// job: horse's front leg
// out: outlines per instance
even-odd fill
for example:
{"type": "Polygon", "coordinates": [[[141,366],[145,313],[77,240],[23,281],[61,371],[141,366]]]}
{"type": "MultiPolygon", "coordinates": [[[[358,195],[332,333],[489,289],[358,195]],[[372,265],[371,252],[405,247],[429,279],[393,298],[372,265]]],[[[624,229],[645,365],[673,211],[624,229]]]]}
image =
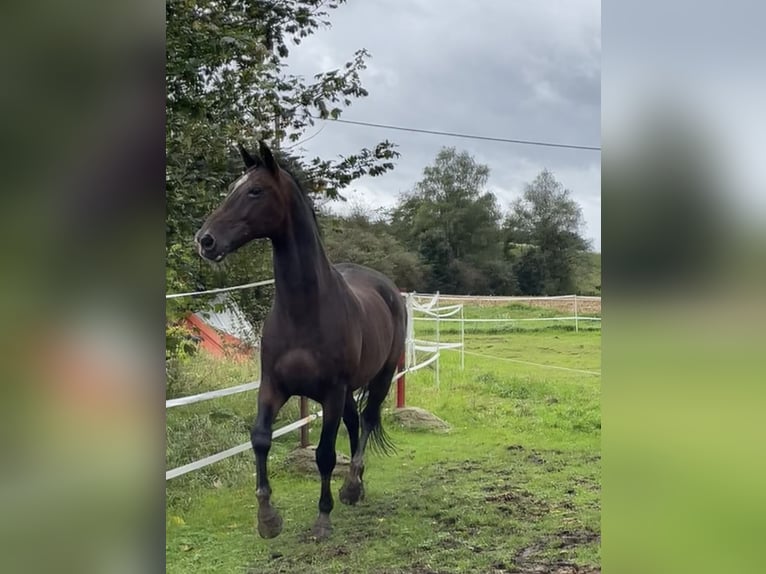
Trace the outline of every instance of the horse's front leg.
{"type": "Polygon", "coordinates": [[[286,400],[284,396],[273,389],[271,384],[262,382],[259,392],[258,401],[258,412],[255,423],[251,431],[251,440],[253,449],[255,453],[257,481],[256,497],[258,502],[257,527],[260,536],[264,538],[273,538],[280,534],[282,527],[282,519],[271,503],[271,489],[268,477],[267,466],[267,460],[272,440],[272,428],[274,419],[286,400]]]}
{"type": "Polygon", "coordinates": [[[316,540],[322,540],[328,537],[332,530],[330,514],[334,506],[333,497],[331,491],[331,478],[336,462],[336,440],[345,400],[346,391],[345,386],[334,387],[322,403],[323,409],[322,417],[323,421],[321,436],[316,452],[316,460],[321,479],[321,489],[319,503],[319,515],[312,529],[312,534],[316,540]]]}

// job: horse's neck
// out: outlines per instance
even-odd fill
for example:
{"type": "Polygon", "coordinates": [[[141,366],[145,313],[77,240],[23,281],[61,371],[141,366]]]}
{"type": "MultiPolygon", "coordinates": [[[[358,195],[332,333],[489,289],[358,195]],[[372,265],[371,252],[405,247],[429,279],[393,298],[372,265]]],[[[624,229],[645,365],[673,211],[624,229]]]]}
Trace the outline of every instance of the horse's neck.
{"type": "Polygon", "coordinates": [[[298,317],[313,309],[317,308],[321,291],[334,288],[334,273],[324,250],[311,214],[297,209],[290,226],[278,237],[273,238],[273,259],[276,294],[276,301],[291,315],[298,317]]]}

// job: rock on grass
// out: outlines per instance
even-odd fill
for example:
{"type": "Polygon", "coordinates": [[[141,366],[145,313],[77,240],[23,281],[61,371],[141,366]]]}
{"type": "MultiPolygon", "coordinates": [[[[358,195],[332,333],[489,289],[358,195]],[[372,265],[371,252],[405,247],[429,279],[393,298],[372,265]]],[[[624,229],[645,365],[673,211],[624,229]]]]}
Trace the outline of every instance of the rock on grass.
{"type": "MultiPolygon", "coordinates": [[[[316,446],[312,445],[305,448],[296,448],[285,456],[285,466],[293,471],[306,474],[318,474],[316,462],[316,446]]],[[[336,452],[336,464],[333,473],[333,477],[343,476],[347,474],[350,463],[349,457],[339,452],[336,452]]]]}
{"type": "Polygon", "coordinates": [[[405,407],[392,410],[393,418],[404,428],[410,430],[422,430],[434,432],[448,432],[450,429],[450,425],[443,420],[429,412],[419,407],[405,407]]]}

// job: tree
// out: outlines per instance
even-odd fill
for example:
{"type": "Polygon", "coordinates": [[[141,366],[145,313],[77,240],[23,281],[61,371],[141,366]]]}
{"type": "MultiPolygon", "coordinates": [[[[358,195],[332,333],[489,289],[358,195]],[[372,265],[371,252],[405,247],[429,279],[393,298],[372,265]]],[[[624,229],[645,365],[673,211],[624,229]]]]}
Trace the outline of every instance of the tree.
{"type": "Polygon", "coordinates": [[[564,188],[549,170],[545,169],[531,183],[526,185],[523,197],[516,200],[511,207],[511,212],[504,223],[508,252],[515,256],[514,267],[521,293],[555,295],[575,292],[575,273],[577,264],[589,247],[589,242],[581,236],[581,232],[584,222],[580,206],[570,197],[570,191],[564,188]]]}
{"type": "MultiPolygon", "coordinates": [[[[224,271],[200,260],[193,246],[193,236],[207,214],[219,203],[227,185],[242,173],[241,161],[233,146],[238,141],[255,147],[255,140],[298,142],[317,118],[337,118],[354,99],[368,95],[359,78],[370,54],[360,49],[342,68],[317,74],[310,80],[289,73],[283,61],[289,54],[288,44],[297,45],[321,26],[329,26],[328,13],[346,0],[167,0],[166,5],[166,206],[166,287],[168,291],[189,290],[242,282],[270,275],[270,260],[267,247],[256,242],[227,260],[224,271]]],[[[332,162],[323,158],[297,159],[304,165],[311,192],[336,198],[344,187],[362,175],[379,175],[393,168],[392,161],[398,154],[390,142],[384,141],[332,162]]],[[[179,316],[188,309],[188,300],[172,300],[168,315],[179,316]]],[[[256,315],[263,312],[263,304],[251,306],[256,315]]],[[[252,293],[237,295],[253,299],[252,293]]]]}
{"type": "Polygon", "coordinates": [[[392,214],[392,224],[397,233],[413,251],[417,251],[431,270],[429,289],[460,293],[505,290],[511,287],[502,280],[507,274],[497,272],[502,243],[499,225],[501,216],[495,196],[486,189],[489,173],[488,166],[478,163],[467,151],[459,152],[454,148],[444,147],[438,154],[433,165],[424,168],[423,178],[410,193],[403,196],[392,214]],[[493,280],[491,286],[486,271],[491,265],[493,280]]]}
{"type": "Polygon", "coordinates": [[[400,289],[407,291],[424,291],[427,269],[416,253],[409,251],[395,235],[385,221],[374,221],[371,214],[356,208],[348,217],[330,216],[320,216],[320,222],[323,226],[323,240],[328,255],[333,262],[349,262],[367,266],[377,270],[391,278],[400,289]]]}

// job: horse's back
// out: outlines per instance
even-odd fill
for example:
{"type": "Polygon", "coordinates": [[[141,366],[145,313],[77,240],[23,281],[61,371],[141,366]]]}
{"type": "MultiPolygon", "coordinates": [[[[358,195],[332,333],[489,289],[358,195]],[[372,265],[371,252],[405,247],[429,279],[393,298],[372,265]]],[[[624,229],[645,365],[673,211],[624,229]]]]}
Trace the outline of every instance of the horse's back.
{"type": "Polygon", "coordinates": [[[364,315],[365,337],[367,345],[377,346],[373,340],[383,344],[386,338],[386,361],[397,361],[402,351],[406,334],[406,308],[400,292],[391,279],[376,270],[360,265],[348,263],[334,265],[358,301],[364,315]]]}
{"type": "Polygon", "coordinates": [[[375,293],[381,297],[396,318],[406,319],[406,309],[400,292],[392,280],[385,275],[371,268],[351,263],[339,263],[334,266],[358,297],[364,297],[368,294],[375,293]]]}

